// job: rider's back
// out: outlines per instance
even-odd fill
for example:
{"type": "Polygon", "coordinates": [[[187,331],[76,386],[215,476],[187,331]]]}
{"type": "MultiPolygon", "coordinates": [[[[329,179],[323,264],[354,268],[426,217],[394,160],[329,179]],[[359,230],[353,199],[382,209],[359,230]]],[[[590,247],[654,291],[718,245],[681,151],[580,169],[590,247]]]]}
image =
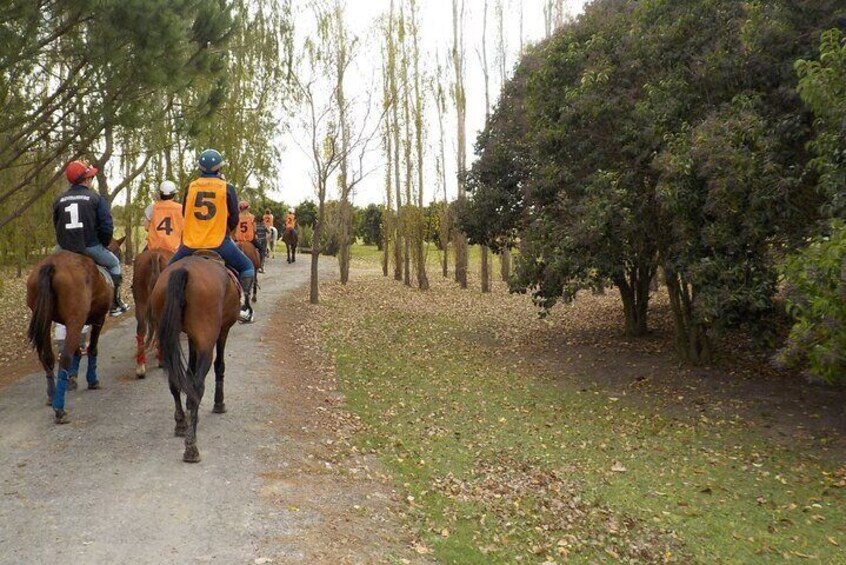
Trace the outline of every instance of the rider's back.
{"type": "Polygon", "coordinates": [[[208,177],[204,176],[197,179],[190,184],[184,205],[185,211],[184,216],[185,220],[183,236],[183,244],[190,249],[213,249],[220,246],[227,234],[227,183],[219,177],[208,177]]]}
{"type": "Polygon", "coordinates": [[[162,200],[154,204],[148,234],[148,248],[152,250],[167,250],[173,252],[178,248],[182,238],[184,223],[182,212],[182,205],[172,200],[162,200]]]}
{"type": "Polygon", "coordinates": [[[75,184],[55,199],[53,206],[53,220],[58,245],[65,250],[79,253],[83,253],[87,247],[99,244],[98,219],[98,208],[101,204],[101,196],[90,189],[75,184]]]}

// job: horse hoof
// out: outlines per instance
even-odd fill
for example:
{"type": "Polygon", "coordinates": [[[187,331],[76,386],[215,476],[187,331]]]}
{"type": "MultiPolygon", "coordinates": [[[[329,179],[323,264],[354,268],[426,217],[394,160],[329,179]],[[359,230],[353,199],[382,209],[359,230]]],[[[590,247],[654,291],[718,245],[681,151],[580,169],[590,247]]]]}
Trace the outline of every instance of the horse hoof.
{"type": "Polygon", "coordinates": [[[61,425],[69,423],[70,421],[65,410],[55,410],[54,417],[54,424],[61,425]]]}
{"type": "Polygon", "coordinates": [[[88,390],[97,390],[101,389],[100,381],[96,381],[93,383],[88,384],[88,390]]]}
{"type": "Polygon", "coordinates": [[[68,381],[68,389],[69,391],[73,391],[78,389],[78,385],[77,378],[74,374],[74,376],[69,376],[68,381]]]}
{"type": "Polygon", "coordinates": [[[227,411],[225,404],[226,403],[221,403],[219,404],[215,404],[213,408],[213,413],[220,414],[226,413],[227,411]]]}
{"type": "Polygon", "coordinates": [[[174,431],[174,436],[177,437],[185,437],[187,431],[187,427],[185,423],[181,424],[176,424],[174,431]]]}
{"type": "Polygon", "coordinates": [[[52,397],[48,397],[46,403],[47,406],[52,406],[53,401],[52,397]]]}
{"type": "Polygon", "coordinates": [[[140,379],[141,379],[145,378],[146,374],[146,366],[145,364],[141,364],[137,366],[136,371],[136,377],[140,379]]]}
{"type": "Polygon", "coordinates": [[[201,460],[199,452],[196,446],[185,447],[185,451],[183,455],[183,461],[187,463],[197,463],[201,460]]]}

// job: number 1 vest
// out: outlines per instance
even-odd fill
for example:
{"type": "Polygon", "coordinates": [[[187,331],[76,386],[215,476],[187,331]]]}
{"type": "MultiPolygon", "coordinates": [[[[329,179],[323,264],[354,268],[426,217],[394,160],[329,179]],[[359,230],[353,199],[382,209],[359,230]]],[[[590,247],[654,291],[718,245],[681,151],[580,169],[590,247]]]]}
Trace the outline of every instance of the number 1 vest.
{"type": "Polygon", "coordinates": [[[214,177],[202,177],[192,182],[189,186],[185,204],[185,222],[183,236],[183,244],[190,249],[213,249],[220,246],[227,235],[227,220],[228,216],[227,201],[227,186],[224,180],[214,177]]]}
{"type": "Polygon", "coordinates": [[[154,204],[148,232],[148,248],[152,250],[167,250],[173,252],[178,248],[182,237],[184,223],[182,213],[182,205],[172,200],[164,200],[154,204]]]}

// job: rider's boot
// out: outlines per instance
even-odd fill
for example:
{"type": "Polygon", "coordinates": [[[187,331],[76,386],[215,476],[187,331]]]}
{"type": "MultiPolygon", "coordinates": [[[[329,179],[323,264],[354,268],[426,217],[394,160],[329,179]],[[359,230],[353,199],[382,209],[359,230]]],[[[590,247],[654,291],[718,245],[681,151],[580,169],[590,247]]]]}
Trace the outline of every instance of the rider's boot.
{"type": "Polygon", "coordinates": [[[112,316],[119,316],[126,312],[129,308],[122,300],[120,294],[120,290],[122,282],[122,275],[112,275],[112,278],[114,286],[113,305],[109,313],[112,316]]]}
{"type": "MultiPolygon", "coordinates": [[[[254,275],[241,275],[239,279],[245,296],[249,300],[254,282],[254,275]]],[[[240,311],[240,321],[244,323],[252,322],[254,317],[252,308],[244,304],[240,311]]]]}

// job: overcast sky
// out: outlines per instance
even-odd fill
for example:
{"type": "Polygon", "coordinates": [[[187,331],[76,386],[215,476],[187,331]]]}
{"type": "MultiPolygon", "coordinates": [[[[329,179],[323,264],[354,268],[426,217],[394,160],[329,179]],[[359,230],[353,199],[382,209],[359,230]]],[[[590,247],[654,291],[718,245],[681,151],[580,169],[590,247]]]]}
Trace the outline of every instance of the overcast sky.
{"type": "MultiPolygon", "coordinates": [[[[368,89],[376,89],[374,96],[381,99],[381,62],[376,27],[377,18],[388,11],[389,0],[347,0],[347,20],[352,31],[362,42],[358,57],[345,85],[348,95],[364,99],[368,89]]],[[[468,167],[473,159],[472,147],[477,133],[484,125],[484,83],[478,52],[481,47],[483,0],[465,0],[466,12],[465,36],[466,62],[468,167]]],[[[278,185],[272,196],[293,205],[315,195],[310,173],[310,162],[291,136],[296,136],[301,144],[308,145],[306,132],[294,130],[281,139],[285,149],[278,185]]],[[[422,61],[426,72],[433,72],[436,57],[446,57],[452,42],[452,0],[420,0],[422,61]]],[[[380,203],[384,201],[383,169],[378,166],[384,162],[379,141],[375,139],[370,159],[376,171],[360,184],[354,196],[355,204],[380,203]]],[[[427,145],[433,149],[428,152],[424,183],[424,201],[433,200],[436,185],[434,159],[438,138],[437,114],[430,97],[427,102],[427,145]]],[[[505,7],[505,33],[509,55],[507,65],[509,71],[515,64],[520,45],[519,18],[520,0],[503,0],[505,7]]],[[[544,37],[543,0],[522,0],[524,24],[524,42],[529,43],[544,37]]],[[[496,26],[494,11],[495,0],[489,0],[488,29],[488,57],[491,70],[491,96],[493,105],[499,92],[500,81],[495,68],[496,26]]],[[[456,190],[455,171],[455,156],[456,138],[454,116],[452,110],[447,123],[447,169],[449,195],[454,196],[456,190]]],[[[306,8],[307,0],[293,0],[299,46],[313,24],[313,16],[306,8]]],[[[567,9],[572,16],[582,11],[586,0],[566,0],[567,9]]],[[[335,189],[329,198],[335,198],[337,193],[335,189]]]]}

